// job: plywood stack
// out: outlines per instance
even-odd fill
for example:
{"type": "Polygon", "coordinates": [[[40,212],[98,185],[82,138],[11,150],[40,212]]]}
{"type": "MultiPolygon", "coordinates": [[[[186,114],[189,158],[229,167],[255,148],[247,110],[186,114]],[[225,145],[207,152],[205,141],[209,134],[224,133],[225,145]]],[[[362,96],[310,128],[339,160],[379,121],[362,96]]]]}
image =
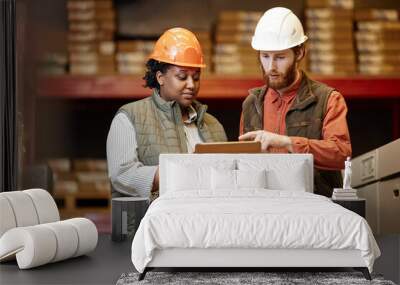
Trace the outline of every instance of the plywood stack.
{"type": "Polygon", "coordinates": [[[61,215],[65,218],[77,216],[89,213],[103,213],[109,211],[110,205],[111,188],[107,173],[107,165],[105,160],[97,159],[81,159],[72,161],[68,158],[48,159],[48,163],[53,172],[54,190],[54,197],[58,203],[61,215]]]}
{"type": "Polygon", "coordinates": [[[331,75],[332,74],[352,74],[356,72],[356,59],[353,41],[353,0],[333,1],[323,1],[307,0],[307,7],[305,12],[306,16],[306,33],[309,38],[307,43],[309,55],[308,69],[314,73],[331,75]]]}
{"type": "Polygon", "coordinates": [[[357,22],[356,40],[358,53],[359,68],[359,72],[363,74],[382,75],[399,74],[400,70],[400,29],[399,12],[395,10],[364,9],[355,11],[355,18],[357,22]]]}
{"type": "Polygon", "coordinates": [[[213,68],[211,59],[212,59],[213,44],[211,35],[210,31],[204,30],[194,30],[193,32],[196,36],[198,40],[200,43],[203,53],[206,66],[206,68],[202,70],[203,75],[204,74],[210,74],[213,72],[213,68]]]}
{"type": "Polygon", "coordinates": [[[216,32],[213,61],[214,65],[214,70],[216,74],[231,74],[252,75],[260,73],[259,63],[257,57],[257,52],[251,48],[251,40],[258,21],[262,15],[262,12],[238,11],[224,11],[219,15],[216,32]]]}
{"type": "Polygon", "coordinates": [[[115,72],[115,61],[114,54],[115,52],[114,35],[116,28],[116,15],[112,0],[67,0],[69,30],[68,35],[68,46],[70,70],[70,74],[111,74],[115,72]]]}
{"type": "Polygon", "coordinates": [[[121,41],[117,42],[117,52],[116,56],[118,73],[122,74],[143,75],[147,69],[145,65],[151,52],[152,52],[155,42],[156,41],[132,40],[127,41],[121,41]]]}

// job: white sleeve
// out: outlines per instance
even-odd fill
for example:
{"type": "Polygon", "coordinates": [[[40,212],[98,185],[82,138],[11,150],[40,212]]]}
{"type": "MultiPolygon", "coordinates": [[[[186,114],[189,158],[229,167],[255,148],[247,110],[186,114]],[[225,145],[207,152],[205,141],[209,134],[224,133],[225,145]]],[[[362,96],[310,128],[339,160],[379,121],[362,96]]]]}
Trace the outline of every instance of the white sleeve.
{"type": "Polygon", "coordinates": [[[152,187],[154,176],[158,166],[146,166],[138,160],[136,133],[133,125],[125,113],[119,112],[114,118],[111,124],[107,139],[107,154],[108,174],[113,187],[117,191],[125,195],[149,197],[152,187]]]}

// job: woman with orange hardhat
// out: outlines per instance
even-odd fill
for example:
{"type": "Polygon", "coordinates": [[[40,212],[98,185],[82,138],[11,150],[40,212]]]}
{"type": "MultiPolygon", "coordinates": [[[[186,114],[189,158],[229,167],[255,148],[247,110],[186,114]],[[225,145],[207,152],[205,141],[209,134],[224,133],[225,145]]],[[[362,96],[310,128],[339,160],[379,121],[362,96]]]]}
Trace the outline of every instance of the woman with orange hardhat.
{"type": "Polygon", "coordinates": [[[145,86],[153,89],[153,94],[147,98],[127,104],[121,107],[114,118],[111,125],[107,140],[107,154],[108,168],[113,190],[113,196],[130,195],[150,196],[154,198],[158,196],[158,175],[159,153],[191,153],[197,143],[219,141],[226,141],[226,135],[222,126],[216,118],[206,112],[207,107],[195,100],[199,91],[201,68],[205,67],[201,46],[193,33],[183,28],[174,28],[168,30],[158,39],[146,65],[147,70],[144,76],[145,86]]]}

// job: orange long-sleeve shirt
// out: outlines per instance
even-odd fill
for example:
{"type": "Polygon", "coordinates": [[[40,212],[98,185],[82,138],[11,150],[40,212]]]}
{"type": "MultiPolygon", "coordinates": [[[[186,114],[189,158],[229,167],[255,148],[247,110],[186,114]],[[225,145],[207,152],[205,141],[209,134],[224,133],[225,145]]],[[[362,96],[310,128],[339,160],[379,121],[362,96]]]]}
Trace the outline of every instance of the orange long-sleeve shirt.
{"type": "MultiPolygon", "coordinates": [[[[346,118],[347,108],[344,98],[339,92],[333,91],[328,100],[325,116],[323,120],[322,133],[322,140],[310,139],[303,137],[290,137],[293,147],[294,153],[309,153],[313,154],[315,167],[322,169],[330,170],[343,169],[345,160],[347,156],[351,156],[352,151],[346,118]]],[[[287,112],[290,108],[293,102],[300,85],[301,78],[292,87],[281,95],[273,89],[269,88],[264,99],[263,129],[267,131],[283,135],[286,135],[286,124],[285,120],[287,112]]],[[[287,149],[275,148],[269,148],[268,152],[287,152],[287,149]]],[[[240,135],[243,135],[243,114],[240,121],[240,135]]]]}

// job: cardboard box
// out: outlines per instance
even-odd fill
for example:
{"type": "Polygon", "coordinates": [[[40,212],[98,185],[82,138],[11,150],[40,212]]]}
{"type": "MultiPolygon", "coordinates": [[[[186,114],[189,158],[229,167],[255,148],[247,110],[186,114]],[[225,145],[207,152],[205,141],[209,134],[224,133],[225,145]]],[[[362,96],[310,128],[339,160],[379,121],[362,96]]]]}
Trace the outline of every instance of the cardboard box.
{"type": "Polygon", "coordinates": [[[138,63],[142,63],[144,64],[148,57],[148,54],[141,51],[136,51],[138,52],[118,52],[116,55],[116,60],[119,62],[133,63],[137,64],[138,63]]]}
{"type": "Polygon", "coordinates": [[[378,53],[382,51],[386,51],[399,52],[400,50],[400,42],[376,42],[376,43],[372,45],[368,42],[362,42],[358,41],[357,44],[357,50],[361,53],[378,53]]]}
{"type": "Polygon", "coordinates": [[[216,32],[219,33],[254,33],[255,28],[257,23],[249,22],[240,22],[228,23],[224,22],[226,23],[221,23],[217,25],[216,32]]]}
{"type": "Polygon", "coordinates": [[[400,164],[398,163],[398,159],[400,156],[400,139],[398,139],[393,141],[374,150],[368,152],[362,155],[356,157],[351,160],[352,164],[352,187],[358,187],[387,177],[400,172],[400,164]]]}
{"type": "Polygon", "coordinates": [[[331,75],[336,74],[334,75],[343,74],[352,74],[356,72],[356,68],[355,65],[343,66],[339,66],[332,64],[316,64],[310,63],[309,66],[309,70],[314,73],[324,74],[329,75],[331,75]]]}
{"type": "Polygon", "coordinates": [[[355,10],[354,15],[356,21],[372,21],[376,20],[383,21],[398,21],[399,19],[399,14],[398,10],[392,9],[359,9],[355,10]]]}
{"type": "Polygon", "coordinates": [[[54,194],[61,193],[74,193],[78,192],[78,183],[75,181],[55,181],[53,191],[54,189],[54,194]]]}
{"type": "Polygon", "coordinates": [[[390,65],[400,65],[400,54],[377,54],[373,53],[375,54],[359,54],[358,59],[361,65],[362,64],[370,64],[385,65],[389,64],[390,65]]]}
{"type": "Polygon", "coordinates": [[[53,172],[53,181],[76,181],[76,177],[74,172],[53,172]]]}
{"type": "Polygon", "coordinates": [[[97,182],[78,182],[78,187],[80,192],[94,192],[107,193],[111,193],[111,186],[109,181],[99,181],[97,182]]]}
{"type": "Polygon", "coordinates": [[[86,53],[73,53],[69,54],[69,58],[70,62],[84,63],[86,62],[90,63],[93,62],[97,62],[98,58],[98,56],[97,52],[88,52],[86,53]]]}
{"type": "Polygon", "coordinates": [[[319,52],[314,50],[310,50],[308,54],[308,58],[312,61],[328,61],[343,60],[355,62],[356,57],[354,53],[354,52],[343,53],[325,52],[319,52]]]}
{"type": "Polygon", "coordinates": [[[92,75],[97,74],[98,69],[97,67],[97,63],[85,64],[77,64],[74,63],[70,64],[70,72],[71,74],[82,75],[92,75]]]}
{"type": "Polygon", "coordinates": [[[76,180],[79,182],[90,182],[105,181],[109,181],[108,175],[107,172],[103,171],[77,171],[75,172],[76,180]]]}
{"type": "Polygon", "coordinates": [[[215,55],[213,58],[214,65],[215,63],[216,65],[223,64],[234,64],[238,62],[245,65],[254,65],[258,66],[259,65],[259,61],[256,55],[246,56],[247,57],[239,56],[225,56],[215,55]]]}
{"type": "Polygon", "coordinates": [[[305,14],[308,19],[318,19],[325,20],[338,19],[336,20],[343,19],[352,20],[353,16],[353,11],[348,9],[332,8],[323,8],[311,9],[309,8],[305,10],[305,14]]]}
{"type": "Polygon", "coordinates": [[[73,169],[76,171],[101,171],[106,172],[107,170],[107,161],[104,159],[76,159],[74,160],[73,161],[73,169]]]}
{"type": "Polygon", "coordinates": [[[227,22],[231,21],[252,22],[256,22],[260,19],[263,14],[263,12],[253,11],[222,11],[219,15],[218,20],[219,22],[223,22],[227,21],[227,22]]]}
{"type": "Polygon", "coordinates": [[[84,53],[97,52],[98,48],[98,46],[95,42],[81,43],[75,43],[72,42],[68,43],[68,48],[67,48],[69,53],[84,53]]]}
{"type": "Polygon", "coordinates": [[[139,51],[146,52],[150,53],[152,51],[155,44],[155,41],[142,41],[136,40],[134,41],[118,41],[117,44],[117,51],[120,52],[134,52],[139,51]]]}
{"type": "Polygon", "coordinates": [[[400,42],[400,30],[392,32],[383,32],[385,31],[379,32],[359,31],[356,32],[355,35],[356,40],[362,42],[370,42],[368,43],[373,44],[376,42],[394,42],[392,41],[400,42]]]}
{"type": "Polygon", "coordinates": [[[314,8],[327,7],[334,7],[348,9],[353,9],[354,7],[354,0],[307,0],[306,3],[306,7],[314,8]]]}
{"type": "Polygon", "coordinates": [[[131,75],[129,74],[136,75],[144,75],[144,74],[146,70],[144,66],[144,64],[123,64],[119,63],[117,67],[118,73],[122,74],[131,75]]]}
{"type": "Polygon", "coordinates": [[[111,0],[69,0],[67,3],[67,9],[70,10],[82,10],[101,9],[109,9],[113,7],[113,1],[111,0]]]}
{"type": "Polygon", "coordinates": [[[69,32],[68,35],[68,40],[69,42],[80,43],[86,43],[95,42],[97,38],[96,35],[96,31],[91,31],[89,32],[69,32]]]}
{"type": "Polygon", "coordinates": [[[71,170],[71,161],[67,158],[56,158],[54,159],[50,159],[46,161],[53,172],[70,172],[71,170]]]}
{"type": "Polygon", "coordinates": [[[335,42],[340,41],[352,41],[353,39],[353,31],[348,29],[346,29],[339,31],[332,30],[326,29],[314,29],[307,31],[307,33],[306,33],[310,40],[311,39],[317,41],[331,41],[335,42]]]}
{"type": "Polygon", "coordinates": [[[357,27],[359,31],[380,32],[384,31],[387,32],[399,32],[400,28],[400,22],[396,22],[378,21],[359,21],[361,22],[357,22],[357,27]]]}
{"type": "Polygon", "coordinates": [[[308,43],[308,46],[310,50],[323,51],[328,52],[328,51],[336,53],[345,52],[350,52],[354,51],[353,42],[319,42],[311,41],[311,39],[308,43]]]}
{"type": "Polygon", "coordinates": [[[360,63],[358,69],[359,67],[359,72],[363,74],[374,75],[398,75],[400,72],[400,66],[396,65],[378,65],[373,63],[373,64],[367,63],[369,64],[360,63]]]}
{"type": "Polygon", "coordinates": [[[243,45],[244,44],[231,43],[228,43],[224,44],[216,44],[215,47],[215,53],[220,54],[248,54],[257,53],[251,46],[247,44],[243,45]]]}
{"type": "Polygon", "coordinates": [[[216,36],[216,42],[219,43],[250,43],[252,39],[253,33],[237,33],[233,34],[229,33],[218,33],[216,36]]]}
{"type": "Polygon", "coordinates": [[[323,30],[329,29],[340,30],[338,29],[347,30],[345,29],[352,31],[353,29],[353,24],[352,20],[334,19],[327,20],[323,19],[319,20],[311,19],[307,19],[306,21],[306,25],[307,29],[318,29],[316,30],[325,29],[323,30]]]}

